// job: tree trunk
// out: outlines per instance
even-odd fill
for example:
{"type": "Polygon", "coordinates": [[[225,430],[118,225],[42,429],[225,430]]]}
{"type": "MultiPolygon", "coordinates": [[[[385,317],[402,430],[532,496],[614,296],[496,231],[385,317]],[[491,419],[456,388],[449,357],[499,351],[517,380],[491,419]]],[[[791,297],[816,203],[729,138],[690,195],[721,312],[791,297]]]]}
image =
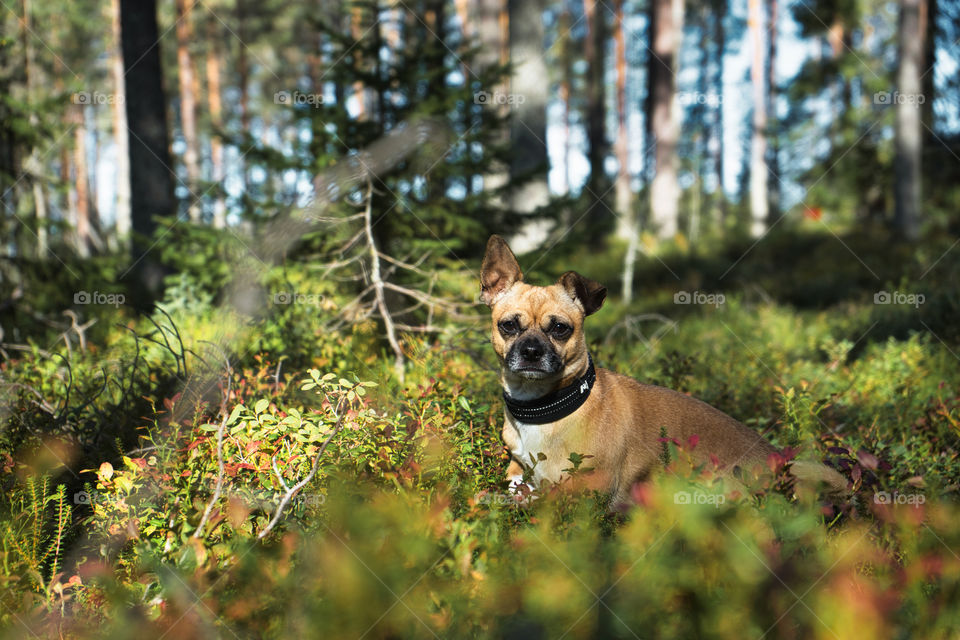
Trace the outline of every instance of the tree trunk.
{"type": "MultiPolygon", "coordinates": [[[[369,119],[369,99],[368,92],[362,81],[357,80],[353,83],[352,88],[356,106],[355,117],[357,121],[365,121],[369,119]]],[[[350,23],[351,36],[355,42],[361,42],[367,29],[364,18],[364,11],[362,7],[356,5],[351,8],[350,23]]],[[[353,47],[353,54],[354,68],[360,72],[366,71],[366,63],[359,51],[359,47],[353,47]]]]}
{"type": "Polygon", "coordinates": [[[113,128],[115,151],[114,157],[116,193],[115,208],[115,230],[117,243],[121,249],[129,250],[129,244],[131,228],[131,209],[129,141],[126,108],[126,84],[121,41],[120,0],[111,0],[112,18],[113,51],[110,64],[115,98],[112,108],[113,128]]]}
{"type": "Polygon", "coordinates": [[[584,0],[585,21],[587,26],[585,49],[585,56],[587,64],[586,128],[588,148],[587,157],[590,168],[590,175],[587,183],[589,210],[592,218],[602,217],[606,210],[602,203],[609,186],[604,166],[609,149],[605,128],[605,99],[604,86],[606,29],[605,10],[598,0],[584,0]]]}
{"type": "Polygon", "coordinates": [[[188,203],[188,212],[191,221],[198,224],[201,220],[201,204],[198,197],[199,171],[199,159],[196,116],[196,95],[194,91],[194,74],[192,58],[190,51],[190,44],[193,39],[192,30],[192,0],[176,0],[176,17],[177,60],[180,92],[180,121],[185,144],[184,161],[187,175],[188,203]]]}
{"type": "Polygon", "coordinates": [[[226,208],[223,192],[224,171],[223,154],[223,144],[219,133],[223,126],[222,113],[221,78],[221,51],[219,41],[220,35],[218,27],[219,22],[215,19],[207,21],[207,27],[209,48],[206,60],[205,68],[208,98],[208,104],[212,129],[210,143],[212,174],[212,179],[215,184],[213,210],[213,226],[218,229],[226,228],[226,208]]]}
{"type": "Polygon", "coordinates": [[[563,148],[562,152],[563,164],[563,170],[562,174],[563,184],[561,191],[568,196],[571,191],[570,158],[571,146],[571,87],[573,76],[573,69],[574,57],[571,34],[572,20],[569,10],[564,9],[559,18],[557,27],[561,40],[558,44],[561,70],[561,75],[559,85],[559,96],[562,106],[563,148]]]}
{"type": "Polygon", "coordinates": [[[162,274],[157,262],[146,256],[152,244],[151,238],[156,226],[155,217],[170,217],[176,210],[173,189],[166,115],[166,99],[163,88],[159,35],[157,25],[156,0],[121,0],[121,27],[126,87],[126,112],[129,128],[132,228],[135,235],[133,246],[137,298],[131,301],[138,307],[148,307],[160,290],[162,274]]]}
{"type": "Polygon", "coordinates": [[[616,89],[616,99],[618,122],[618,127],[615,145],[615,152],[618,163],[618,171],[615,183],[615,209],[618,215],[617,235],[622,239],[628,240],[633,234],[638,232],[636,214],[634,210],[629,167],[628,125],[626,93],[627,67],[624,26],[624,0],[615,0],[614,9],[616,20],[614,35],[615,47],[616,89]]]}
{"type": "Polygon", "coordinates": [[[726,37],[724,18],[727,12],[727,0],[718,0],[714,7],[714,31],[715,51],[713,91],[717,97],[717,104],[713,132],[715,143],[714,170],[717,178],[717,193],[719,197],[720,223],[721,229],[725,228],[727,221],[728,209],[726,193],[724,189],[724,95],[724,85],[723,78],[726,37]]]}
{"type": "Polygon", "coordinates": [[[753,93],[753,114],[750,165],[750,183],[749,187],[750,213],[751,220],[749,229],[752,237],[760,237],[767,228],[768,210],[768,171],[766,163],[767,143],[766,131],[767,123],[763,39],[763,26],[761,0],[749,0],[749,14],[748,23],[753,48],[751,74],[753,93]]]}
{"type": "Polygon", "coordinates": [[[655,143],[653,175],[650,190],[650,207],[651,223],[660,240],[674,237],[678,230],[678,216],[680,191],[677,173],[677,145],[679,137],[679,116],[676,97],[675,74],[676,61],[682,35],[683,0],[650,0],[650,24],[652,44],[649,57],[647,111],[650,139],[655,143]]]}
{"type": "Polygon", "coordinates": [[[75,252],[83,259],[90,256],[91,232],[90,196],[89,187],[89,170],[87,158],[87,131],[85,120],[84,105],[75,105],[74,149],[75,186],[76,202],[75,252]]]}
{"type": "Polygon", "coordinates": [[[923,135],[924,139],[924,144],[933,146],[936,142],[934,102],[936,97],[935,85],[936,65],[936,44],[938,7],[937,0],[926,0],[925,29],[924,72],[922,77],[923,85],[922,93],[924,97],[921,116],[924,127],[923,135]]]}
{"type": "MultiPolygon", "coordinates": [[[[47,224],[47,205],[43,187],[43,176],[44,172],[39,149],[34,146],[24,164],[24,169],[32,188],[35,213],[36,237],[36,257],[41,260],[46,259],[49,249],[49,244],[47,224]]],[[[31,10],[29,0],[22,0],[22,13],[21,34],[24,50],[24,83],[28,100],[32,101],[34,81],[33,73],[34,59],[34,52],[32,44],[31,10]]],[[[31,126],[35,128],[39,126],[39,119],[36,113],[31,111],[29,118],[31,126]]]]}
{"type": "Polygon", "coordinates": [[[528,213],[547,204],[549,197],[547,178],[548,163],[546,141],[546,113],[549,94],[549,74],[543,57],[545,32],[542,18],[543,6],[541,0],[511,0],[508,4],[510,32],[509,37],[512,68],[511,86],[512,110],[510,127],[511,143],[510,175],[513,179],[524,178],[522,185],[511,194],[510,207],[513,211],[528,213]]]}
{"type": "MultiPolygon", "coordinates": [[[[237,69],[239,93],[239,107],[241,131],[244,147],[240,150],[239,173],[241,180],[241,188],[242,198],[246,199],[249,181],[246,161],[244,159],[246,153],[250,150],[251,146],[248,140],[250,133],[249,86],[249,77],[250,73],[246,42],[248,38],[246,31],[246,8],[245,3],[249,0],[237,0],[235,10],[238,40],[237,61],[237,69]]],[[[337,95],[337,103],[342,104],[341,96],[337,95]]]]}
{"type": "Polygon", "coordinates": [[[898,98],[896,102],[895,160],[894,164],[895,210],[894,225],[906,240],[915,240],[919,234],[921,189],[921,159],[923,132],[920,107],[918,100],[922,90],[922,81],[926,11],[925,0],[901,0],[898,34],[899,46],[899,61],[897,79],[898,98]]]}
{"type": "MultiPolygon", "coordinates": [[[[482,69],[509,63],[509,22],[508,0],[476,0],[479,43],[479,52],[477,56],[477,66],[482,69]]],[[[508,167],[492,166],[487,162],[487,172],[483,176],[483,189],[488,191],[495,190],[505,185],[508,179],[508,167]]],[[[480,87],[478,91],[490,94],[505,94],[509,90],[505,85],[494,87],[480,87]]],[[[503,116],[508,108],[506,104],[483,105],[483,108],[497,109],[503,116]]],[[[504,138],[503,143],[508,143],[504,138]]]]}
{"type": "Polygon", "coordinates": [[[776,63],[778,32],[777,28],[778,12],[778,0],[768,0],[769,18],[767,68],[767,82],[766,109],[770,123],[771,134],[768,155],[768,185],[769,189],[768,198],[768,210],[767,225],[773,225],[781,215],[780,209],[781,189],[779,173],[779,127],[776,112],[776,63]]]}

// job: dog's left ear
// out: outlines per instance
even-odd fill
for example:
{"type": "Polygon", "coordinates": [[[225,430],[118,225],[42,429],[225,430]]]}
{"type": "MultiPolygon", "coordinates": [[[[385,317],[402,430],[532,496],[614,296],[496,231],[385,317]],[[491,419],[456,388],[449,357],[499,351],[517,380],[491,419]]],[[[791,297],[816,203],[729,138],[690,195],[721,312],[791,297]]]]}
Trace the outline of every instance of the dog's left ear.
{"type": "Polygon", "coordinates": [[[589,316],[601,308],[607,293],[606,287],[595,281],[585,277],[573,271],[568,271],[561,276],[558,282],[571,296],[582,304],[585,315],[589,316]]]}
{"type": "Polygon", "coordinates": [[[504,239],[498,235],[490,235],[481,269],[481,299],[485,304],[492,306],[495,300],[517,282],[522,280],[523,276],[518,262],[504,239]]]}

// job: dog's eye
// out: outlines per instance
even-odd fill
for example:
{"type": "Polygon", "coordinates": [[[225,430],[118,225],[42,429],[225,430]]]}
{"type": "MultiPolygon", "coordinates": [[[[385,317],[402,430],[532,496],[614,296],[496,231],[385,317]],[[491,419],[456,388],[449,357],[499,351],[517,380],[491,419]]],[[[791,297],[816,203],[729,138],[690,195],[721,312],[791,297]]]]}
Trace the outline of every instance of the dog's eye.
{"type": "Polygon", "coordinates": [[[503,320],[498,323],[498,327],[501,333],[505,335],[511,335],[516,334],[519,330],[519,325],[516,320],[510,319],[512,320],[503,320]]]}
{"type": "Polygon", "coordinates": [[[551,325],[549,331],[554,337],[559,338],[563,338],[568,336],[572,331],[572,327],[564,323],[555,321],[551,325]]]}

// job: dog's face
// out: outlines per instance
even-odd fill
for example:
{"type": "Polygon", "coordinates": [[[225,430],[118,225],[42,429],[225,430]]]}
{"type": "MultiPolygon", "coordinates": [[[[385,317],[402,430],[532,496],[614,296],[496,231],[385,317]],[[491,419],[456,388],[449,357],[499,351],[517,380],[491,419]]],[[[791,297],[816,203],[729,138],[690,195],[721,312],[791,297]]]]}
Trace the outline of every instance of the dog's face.
{"type": "Polygon", "coordinates": [[[565,273],[555,284],[545,287],[533,286],[522,282],[522,274],[516,259],[502,237],[495,235],[489,239],[481,272],[481,298],[492,310],[492,343],[500,359],[504,375],[523,380],[556,383],[570,376],[571,372],[582,370],[588,356],[583,331],[583,319],[599,309],[606,295],[605,287],[572,271],[565,273]]]}

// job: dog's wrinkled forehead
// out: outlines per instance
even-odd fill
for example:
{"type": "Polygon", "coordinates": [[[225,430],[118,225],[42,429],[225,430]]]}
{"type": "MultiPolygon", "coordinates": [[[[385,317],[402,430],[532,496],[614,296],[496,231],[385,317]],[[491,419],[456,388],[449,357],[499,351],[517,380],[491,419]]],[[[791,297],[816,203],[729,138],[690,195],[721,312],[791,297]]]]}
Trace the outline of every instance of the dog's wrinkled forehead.
{"type": "Polygon", "coordinates": [[[543,316],[553,314],[562,314],[572,320],[583,315],[583,310],[581,306],[564,288],[557,285],[543,286],[534,286],[522,282],[518,282],[505,292],[495,301],[492,311],[494,320],[521,312],[538,319],[543,316]]]}

